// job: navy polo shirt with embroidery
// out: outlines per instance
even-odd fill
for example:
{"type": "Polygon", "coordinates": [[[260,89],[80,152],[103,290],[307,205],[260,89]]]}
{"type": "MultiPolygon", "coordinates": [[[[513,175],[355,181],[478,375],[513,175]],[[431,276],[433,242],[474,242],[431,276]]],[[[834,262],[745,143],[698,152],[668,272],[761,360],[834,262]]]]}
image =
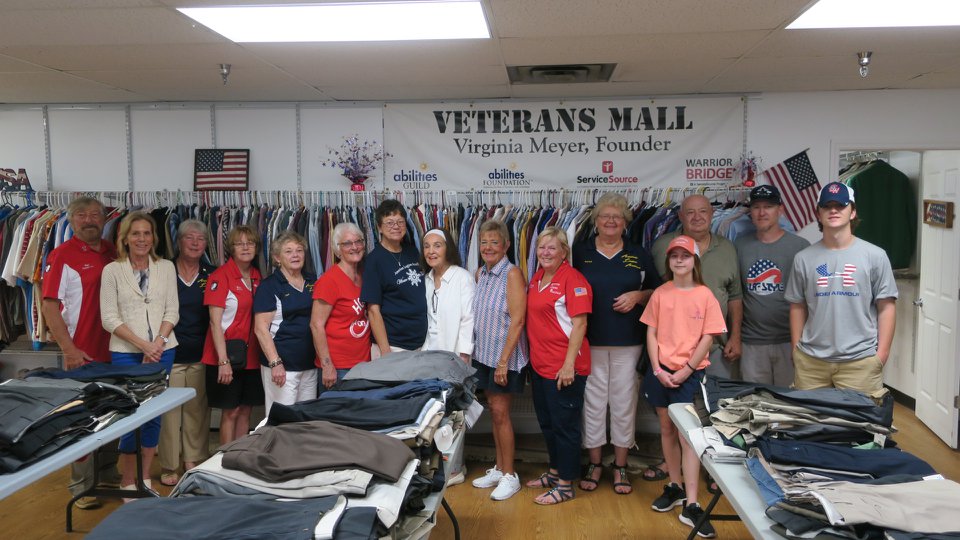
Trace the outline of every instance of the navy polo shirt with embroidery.
{"type": "MultiPolygon", "coordinates": [[[[262,281],[255,294],[253,310],[255,314],[270,312],[275,313],[269,327],[278,354],[283,361],[286,371],[303,371],[315,368],[315,354],[310,327],[313,288],[317,277],[304,271],[305,284],[302,291],[292,286],[287,280],[281,271],[278,269],[262,281]]],[[[261,365],[266,366],[269,360],[261,350],[260,357],[261,365]]]]}
{"type": "Polygon", "coordinates": [[[187,285],[179,275],[177,280],[179,303],[179,320],[174,330],[178,343],[176,349],[174,363],[179,364],[186,364],[200,362],[210,321],[209,308],[204,305],[204,296],[209,276],[216,268],[201,260],[198,274],[192,282],[187,285]]]}
{"type": "Polygon", "coordinates": [[[573,266],[583,274],[593,289],[593,309],[588,319],[587,338],[592,346],[633,346],[645,343],[646,326],[638,322],[644,306],[638,304],[628,313],[616,313],[612,307],[616,297],[628,291],[655,289],[662,284],[650,254],[640,246],[625,240],[623,248],[615,256],[608,258],[596,250],[594,237],[590,237],[587,241],[573,245],[573,266]]]}

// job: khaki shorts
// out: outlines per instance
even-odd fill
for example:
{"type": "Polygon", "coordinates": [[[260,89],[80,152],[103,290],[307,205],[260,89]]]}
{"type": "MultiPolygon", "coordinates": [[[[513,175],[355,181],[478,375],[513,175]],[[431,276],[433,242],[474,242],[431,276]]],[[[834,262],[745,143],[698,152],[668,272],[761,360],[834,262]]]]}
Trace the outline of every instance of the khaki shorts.
{"type": "Polygon", "coordinates": [[[807,390],[831,387],[856,390],[875,398],[883,397],[888,392],[883,386],[883,366],[876,355],[852,361],[836,362],[819,359],[806,354],[794,347],[793,356],[795,370],[794,387],[801,390],[807,390]]]}

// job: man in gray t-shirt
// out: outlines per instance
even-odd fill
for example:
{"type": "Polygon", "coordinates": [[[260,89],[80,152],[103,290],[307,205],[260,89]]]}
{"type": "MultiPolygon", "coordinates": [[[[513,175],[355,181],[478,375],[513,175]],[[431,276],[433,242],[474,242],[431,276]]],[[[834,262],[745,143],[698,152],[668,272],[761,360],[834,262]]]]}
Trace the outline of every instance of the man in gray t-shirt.
{"type": "Polygon", "coordinates": [[[751,220],[756,228],[756,232],[738,238],[735,243],[743,289],[743,306],[741,376],[743,380],[786,387],[793,383],[794,375],[789,320],[790,303],[783,298],[796,253],[810,245],[807,240],[783,230],[779,223],[782,201],[778,188],[771,185],[760,185],[751,190],[749,200],[751,220]]]}
{"type": "Polygon", "coordinates": [[[817,211],[819,223],[823,233],[822,240],[797,254],[785,295],[790,304],[791,341],[794,345],[795,387],[799,389],[812,389],[825,387],[852,388],[879,398],[884,392],[882,370],[889,356],[895,328],[895,303],[898,293],[889,259],[881,248],[853,236],[856,214],[853,189],[834,181],[821,190],[817,211]]]}

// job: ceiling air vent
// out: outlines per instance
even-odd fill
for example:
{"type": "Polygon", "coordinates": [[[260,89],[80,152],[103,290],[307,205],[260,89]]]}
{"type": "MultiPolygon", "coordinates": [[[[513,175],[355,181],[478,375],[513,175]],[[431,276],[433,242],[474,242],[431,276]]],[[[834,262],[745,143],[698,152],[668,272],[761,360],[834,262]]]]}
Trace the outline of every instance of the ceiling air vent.
{"type": "Polygon", "coordinates": [[[511,84],[564,84],[598,82],[608,82],[616,66],[616,63],[600,63],[596,64],[556,65],[506,66],[511,84]]]}

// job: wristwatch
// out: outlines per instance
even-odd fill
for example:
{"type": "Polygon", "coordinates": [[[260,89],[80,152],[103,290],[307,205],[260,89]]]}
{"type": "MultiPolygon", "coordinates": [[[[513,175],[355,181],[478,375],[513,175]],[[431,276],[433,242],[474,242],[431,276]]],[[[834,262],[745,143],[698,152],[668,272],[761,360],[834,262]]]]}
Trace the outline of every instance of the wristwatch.
{"type": "Polygon", "coordinates": [[[158,334],[158,337],[162,340],[164,344],[168,344],[169,342],[169,338],[161,334],[158,334]]]}
{"type": "Polygon", "coordinates": [[[268,363],[268,367],[272,369],[283,364],[282,359],[278,357],[278,358],[268,363]]]}
{"type": "Polygon", "coordinates": [[[654,377],[658,377],[661,372],[662,374],[663,370],[661,369],[657,369],[653,371],[653,375],[654,377]]]}

